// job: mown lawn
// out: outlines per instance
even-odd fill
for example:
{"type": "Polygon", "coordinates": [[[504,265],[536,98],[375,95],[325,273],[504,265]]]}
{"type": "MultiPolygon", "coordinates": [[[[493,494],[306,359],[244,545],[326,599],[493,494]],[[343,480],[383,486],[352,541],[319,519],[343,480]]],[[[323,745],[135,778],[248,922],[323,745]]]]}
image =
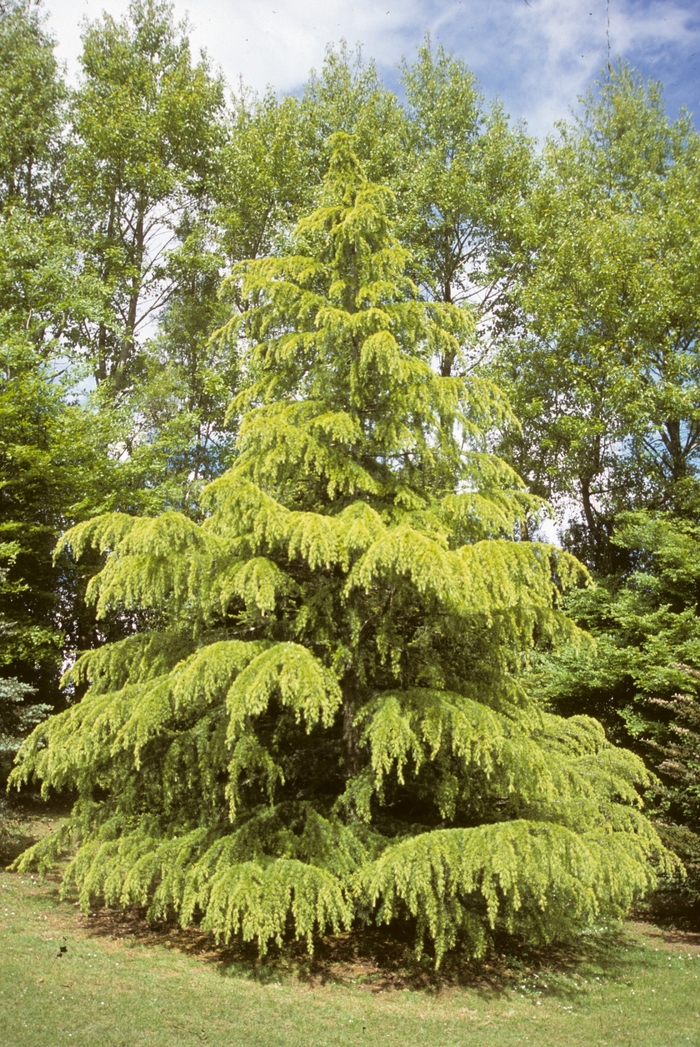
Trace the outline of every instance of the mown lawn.
{"type": "Polygon", "coordinates": [[[0,872],[0,1041],[3,1047],[178,1047],[206,1044],[215,1047],[326,1047],[367,1044],[377,1047],[506,1047],[510,1045],[664,1047],[700,1045],[700,936],[668,935],[645,923],[629,925],[620,936],[585,943],[576,957],[553,956],[529,963],[503,960],[484,969],[469,968],[461,979],[454,971],[441,982],[413,972],[385,971],[360,957],[354,962],[329,958],[307,965],[278,960],[263,965],[217,952],[200,936],[163,928],[152,933],[140,921],[82,917],[70,903],[57,901],[57,887],[31,876],[0,872]]]}

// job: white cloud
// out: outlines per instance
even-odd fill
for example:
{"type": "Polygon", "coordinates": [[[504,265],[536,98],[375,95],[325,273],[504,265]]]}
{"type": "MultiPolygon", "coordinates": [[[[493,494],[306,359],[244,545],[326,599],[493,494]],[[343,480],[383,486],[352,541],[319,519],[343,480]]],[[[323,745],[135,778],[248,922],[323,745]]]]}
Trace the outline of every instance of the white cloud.
{"type": "MultiPolygon", "coordinates": [[[[494,0],[486,4],[471,0],[454,3],[441,5],[448,16],[439,18],[437,37],[465,58],[479,76],[487,94],[499,93],[513,116],[525,116],[532,131],[541,137],[550,131],[555,120],[563,118],[603,68],[608,56],[608,35],[612,61],[620,55],[642,66],[643,73],[654,72],[649,59],[665,56],[686,74],[693,50],[700,50],[700,24],[690,0],[609,0],[527,0],[494,0]]],[[[692,106],[696,101],[689,86],[686,102],[692,106]]]]}
{"type": "MultiPolygon", "coordinates": [[[[418,0],[386,0],[379,4],[365,0],[350,4],[345,0],[187,0],[177,0],[175,7],[178,16],[188,15],[192,28],[191,38],[195,49],[204,48],[233,84],[242,76],[246,83],[261,91],[270,83],[279,91],[292,91],[305,80],[311,67],[321,66],[327,43],[346,38],[351,45],[362,43],[368,54],[380,56],[383,63],[393,64],[399,60],[403,49],[404,34],[411,34],[422,22],[423,4],[418,0]]],[[[78,6],[65,0],[49,0],[50,23],[59,41],[59,53],[73,71],[76,67],[80,46],[79,20],[86,16],[92,20],[105,8],[115,17],[121,16],[128,8],[127,0],[85,0],[78,6]]]]}
{"type": "MultiPolygon", "coordinates": [[[[345,38],[351,46],[357,43],[387,71],[396,65],[404,53],[411,57],[426,31],[466,60],[479,76],[487,96],[500,95],[512,116],[526,118],[532,131],[540,136],[551,130],[554,120],[563,117],[603,66],[607,56],[607,0],[353,0],[175,0],[178,17],[188,12],[193,27],[192,40],[195,48],[205,48],[232,85],[240,78],[260,91],[269,85],[282,92],[297,90],[306,79],[311,67],[321,67],[326,45],[345,38]]],[[[681,81],[680,100],[694,106],[700,93],[693,75],[691,52],[700,49],[700,24],[692,0],[610,0],[610,42],[613,59],[618,53],[664,75],[667,66],[681,81]]],[[[51,15],[50,22],[60,42],[59,52],[75,73],[80,46],[80,17],[96,18],[104,6],[117,18],[127,10],[127,0],[46,0],[51,15]]]]}
{"type": "Polygon", "coordinates": [[[195,40],[204,42],[232,80],[242,74],[244,80],[259,89],[271,83],[280,91],[294,90],[305,79],[310,68],[321,65],[326,43],[345,37],[350,44],[364,43],[369,53],[380,54],[391,63],[399,58],[401,49],[399,42],[403,32],[420,21],[420,3],[395,3],[393,13],[390,0],[384,0],[384,4],[362,2],[349,4],[343,0],[258,0],[254,3],[243,0],[217,0],[213,3],[194,0],[190,6],[192,21],[196,27],[195,40]],[[216,32],[217,44],[213,45],[212,29],[216,32]]]}

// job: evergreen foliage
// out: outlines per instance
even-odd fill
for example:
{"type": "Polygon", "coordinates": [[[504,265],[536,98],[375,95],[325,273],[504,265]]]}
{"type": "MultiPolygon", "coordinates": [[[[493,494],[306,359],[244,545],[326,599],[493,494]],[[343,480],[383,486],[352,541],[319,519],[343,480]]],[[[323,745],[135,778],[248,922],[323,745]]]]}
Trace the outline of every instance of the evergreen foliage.
{"type": "Polygon", "coordinates": [[[545,665],[546,692],[559,711],[577,710],[600,718],[609,736],[639,752],[659,776],[651,797],[659,831],[666,842],[684,861],[688,874],[682,890],[686,901],[700,898],[700,795],[698,784],[700,705],[700,623],[697,601],[700,573],[698,524],[692,519],[681,519],[673,515],[638,512],[621,517],[613,540],[637,569],[622,575],[604,578],[596,588],[571,594],[569,606],[572,616],[596,638],[595,651],[585,652],[564,648],[545,665]]]}
{"type": "MultiPolygon", "coordinates": [[[[28,698],[35,693],[35,688],[13,676],[1,675],[0,680],[0,774],[4,780],[10,771],[11,759],[19,747],[21,739],[27,736],[30,730],[50,712],[50,706],[40,703],[29,704],[28,698]]],[[[16,624],[10,621],[0,611],[0,670],[4,670],[16,660],[15,649],[17,642],[27,642],[27,636],[18,636],[16,624]]],[[[0,595],[4,596],[8,590],[17,590],[19,585],[8,581],[8,571],[16,558],[19,548],[18,543],[0,542],[0,595]]]]}
{"type": "Polygon", "coordinates": [[[100,614],[138,612],[143,625],[134,635],[83,654],[68,676],[90,684],[83,700],[40,726],[23,747],[13,781],[41,780],[44,791],[71,787],[81,796],[63,833],[24,855],[22,866],[50,861],[75,835],[79,847],[67,870],[84,904],[147,904],[152,916],[175,912],[185,925],[195,918],[225,941],[237,933],[265,948],[291,931],[312,946],[313,934],[349,927],[356,920],[414,920],[419,947],[430,941],[437,960],[456,943],[481,956],[495,927],[547,940],[621,912],[655,880],[651,859],[668,863],[654,830],[640,813],[637,789],[650,779],[639,759],[610,745],[595,720],[547,715],[526,694],[519,677],[533,645],[574,638],[575,630],[559,608],[562,590],[586,580],[576,560],[552,546],[511,540],[524,514],[537,508],[516,475],[488,452],[488,432],[510,416],[498,389],[483,380],[439,376],[430,364],[446,351],[458,356],[472,329],[471,314],[452,305],[422,302],[405,274],[407,255],[391,234],[391,192],[365,180],[347,135],[336,135],[320,207],[298,225],[291,253],[238,265],[229,284],[249,307],[219,332],[222,339],[245,338],[247,385],[233,406],[243,412],[234,466],[205,490],[207,516],[200,525],[173,511],[150,519],[112,513],[76,526],[62,540],[77,556],[94,546],[107,556],[88,591],[100,614]]]}

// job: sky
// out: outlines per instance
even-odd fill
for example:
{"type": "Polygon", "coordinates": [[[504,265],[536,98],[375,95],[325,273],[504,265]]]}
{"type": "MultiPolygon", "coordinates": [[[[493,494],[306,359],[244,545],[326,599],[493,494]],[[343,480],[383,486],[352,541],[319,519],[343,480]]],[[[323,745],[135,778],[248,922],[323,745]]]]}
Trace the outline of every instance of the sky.
{"type": "MultiPolygon", "coordinates": [[[[386,84],[398,89],[397,66],[403,55],[411,60],[426,33],[464,60],[476,74],[487,99],[499,98],[512,118],[525,121],[531,133],[541,139],[553,129],[556,120],[570,118],[579,97],[602,71],[609,52],[612,60],[622,56],[644,75],[663,81],[668,109],[673,116],[685,105],[700,126],[700,0],[366,0],[175,0],[176,15],[189,18],[194,49],[204,49],[232,86],[241,80],[260,92],[270,85],[279,93],[298,92],[312,68],[320,69],[326,47],[345,39],[350,46],[361,44],[365,55],[374,59],[386,84]]],[[[95,20],[104,10],[118,18],[127,10],[129,0],[43,0],[61,57],[73,78],[77,75],[82,20],[95,20]]]]}

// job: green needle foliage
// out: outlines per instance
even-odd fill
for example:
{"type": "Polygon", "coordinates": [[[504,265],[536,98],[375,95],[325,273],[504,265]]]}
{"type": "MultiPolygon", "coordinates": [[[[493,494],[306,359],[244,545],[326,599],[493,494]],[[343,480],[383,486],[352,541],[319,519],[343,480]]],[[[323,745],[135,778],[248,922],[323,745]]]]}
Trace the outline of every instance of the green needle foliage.
{"type": "Polygon", "coordinates": [[[677,514],[642,512],[621,514],[613,540],[636,569],[602,579],[595,588],[570,594],[569,610],[573,617],[596,638],[596,648],[586,654],[563,647],[545,662],[540,673],[548,697],[559,712],[575,710],[597,716],[611,735],[637,750],[660,777],[653,791],[656,824],[665,843],[683,860],[687,875],[682,884],[674,880],[658,900],[697,909],[700,898],[700,621],[697,591],[700,583],[700,529],[690,510],[685,520],[677,514]]]}
{"type": "Polygon", "coordinates": [[[654,863],[668,862],[656,834],[639,810],[638,789],[650,780],[638,758],[609,744],[596,720],[547,714],[526,694],[520,679],[531,649],[577,635],[558,607],[562,590],[585,581],[585,571],[571,556],[551,546],[513,540],[525,514],[538,508],[513,471],[489,453],[489,432],[509,422],[509,408],[487,381],[438,375],[433,363],[449,352],[457,359],[474,330],[470,313],[451,304],[424,302],[405,273],[409,259],[392,234],[390,190],[366,181],[346,134],[337,134],[319,208],[298,225],[290,253],[241,264],[229,280],[232,297],[248,304],[219,334],[245,346],[246,387],[231,408],[240,418],[236,463],[205,490],[205,517],[200,525],[175,512],[144,519],[113,512],[74,527],[63,539],[77,556],[95,546],[107,559],[88,591],[100,614],[134,616],[134,635],[83,654],[67,677],[88,688],[83,700],[38,727],[21,751],[13,781],[42,780],[44,790],[72,788],[80,795],[66,830],[24,855],[21,866],[49,861],[75,837],[78,847],[66,874],[84,904],[147,905],[153,918],[175,913],[184,925],[196,919],[224,942],[239,934],[265,948],[290,933],[305,940],[364,921],[409,921],[437,959],[454,946],[482,956],[495,929],[519,932],[539,941],[562,937],[605,916],[620,915],[654,880],[654,863]]]}

